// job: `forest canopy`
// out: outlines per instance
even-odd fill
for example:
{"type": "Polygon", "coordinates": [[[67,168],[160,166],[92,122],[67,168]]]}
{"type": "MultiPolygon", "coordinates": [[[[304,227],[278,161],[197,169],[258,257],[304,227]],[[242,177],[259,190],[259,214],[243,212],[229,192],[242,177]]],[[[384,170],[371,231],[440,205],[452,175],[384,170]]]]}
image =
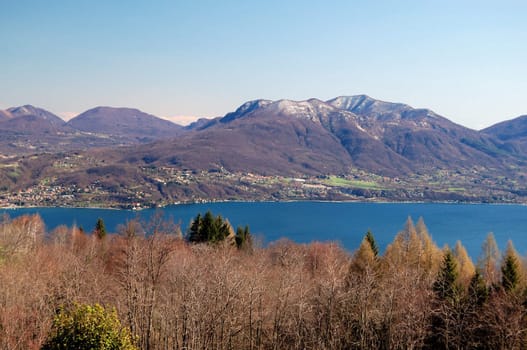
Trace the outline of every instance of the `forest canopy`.
{"type": "Polygon", "coordinates": [[[159,215],[148,222],[133,220],[122,225],[117,234],[100,234],[103,223],[99,222],[91,235],[76,227],[61,227],[47,233],[41,218],[37,215],[14,218],[3,217],[0,226],[0,349],[47,349],[61,333],[60,329],[85,324],[104,330],[116,341],[141,349],[189,348],[242,349],[466,349],[521,349],[527,346],[527,304],[525,259],[518,254],[511,241],[503,252],[499,250],[492,233],[484,240],[480,257],[473,263],[460,241],[453,247],[439,248],[432,239],[422,218],[415,224],[410,218],[383,253],[379,249],[373,232],[362,233],[365,237],[355,251],[349,252],[334,243],[297,244],[287,240],[274,241],[265,247],[242,249],[250,237],[249,227],[240,227],[235,231],[225,218],[207,213],[197,215],[189,232],[183,238],[178,225],[163,221],[159,215]]]}

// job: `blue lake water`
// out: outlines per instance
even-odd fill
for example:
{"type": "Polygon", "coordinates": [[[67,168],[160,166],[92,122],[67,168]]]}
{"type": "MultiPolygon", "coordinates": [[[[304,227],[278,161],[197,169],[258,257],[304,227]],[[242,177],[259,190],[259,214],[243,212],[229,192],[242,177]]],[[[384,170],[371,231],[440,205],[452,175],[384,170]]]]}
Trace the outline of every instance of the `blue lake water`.
{"type": "MultiPolygon", "coordinates": [[[[431,235],[439,246],[448,245],[453,246],[457,240],[461,240],[474,260],[479,256],[481,245],[489,232],[493,232],[500,248],[505,248],[507,240],[512,239],[518,252],[524,256],[527,252],[527,206],[514,205],[461,204],[413,203],[346,203],[324,202],[228,202],[169,206],[162,210],[164,215],[180,223],[183,233],[197,214],[210,210],[216,215],[220,214],[228,219],[234,227],[249,225],[252,233],[266,242],[287,238],[297,242],[326,241],[336,241],[350,251],[356,250],[367,229],[371,230],[383,250],[403,227],[409,215],[416,221],[419,217],[423,217],[431,235]]],[[[6,213],[12,217],[30,213],[37,213],[41,215],[49,231],[60,225],[74,225],[81,226],[87,231],[91,231],[99,217],[104,220],[108,231],[116,232],[118,225],[139,216],[146,221],[156,210],[145,210],[138,212],[122,210],[55,208],[1,209],[0,213],[6,213]]]]}

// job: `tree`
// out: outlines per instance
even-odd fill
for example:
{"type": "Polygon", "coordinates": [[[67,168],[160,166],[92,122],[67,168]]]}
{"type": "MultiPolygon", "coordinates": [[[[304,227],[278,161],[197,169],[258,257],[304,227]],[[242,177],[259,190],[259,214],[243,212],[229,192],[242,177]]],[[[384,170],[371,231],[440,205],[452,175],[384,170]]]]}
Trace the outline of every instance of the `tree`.
{"type": "Polygon", "coordinates": [[[379,249],[376,242],[374,237],[371,231],[369,229],[366,234],[365,238],[370,245],[371,248],[375,256],[378,256],[379,254],[379,249]]]}
{"type": "Polygon", "coordinates": [[[441,251],[432,239],[425,224],[424,220],[421,216],[415,226],[416,233],[421,243],[420,261],[420,265],[424,271],[427,276],[431,277],[435,276],[441,264],[442,259],[443,255],[441,251]]]}
{"type": "Polygon", "coordinates": [[[459,349],[464,348],[464,344],[466,340],[464,328],[465,320],[466,316],[463,309],[462,289],[458,281],[458,274],[456,261],[450,249],[447,249],[444,254],[443,262],[433,286],[433,290],[436,297],[433,301],[434,306],[430,322],[431,330],[427,342],[428,347],[432,349],[459,349]]]}
{"type": "Polygon", "coordinates": [[[518,259],[517,254],[511,241],[509,239],[501,268],[502,274],[502,280],[501,284],[505,291],[508,292],[513,291],[517,287],[520,282],[520,267],[518,259]]]}
{"type": "Polygon", "coordinates": [[[50,336],[42,348],[44,350],[60,350],[64,349],[90,350],[94,349],[107,350],[115,350],[119,349],[128,350],[132,350],[136,349],[132,342],[132,337],[126,329],[122,327],[115,309],[107,309],[98,304],[93,305],[76,305],[71,309],[61,309],[54,319],[50,336]]]}
{"type": "Polygon", "coordinates": [[[189,231],[188,240],[191,242],[196,243],[205,242],[205,237],[202,237],[203,229],[202,231],[203,221],[201,214],[199,212],[196,217],[192,222],[189,231]]]}
{"type": "Polygon", "coordinates": [[[488,300],[489,294],[489,290],[486,285],[484,280],[477,269],[474,274],[469,283],[467,295],[469,303],[476,306],[481,306],[488,300]]]}
{"type": "Polygon", "coordinates": [[[350,266],[350,274],[353,275],[361,276],[368,273],[373,273],[376,267],[377,257],[373,248],[366,235],[358,249],[353,255],[350,266]]]}
{"type": "Polygon", "coordinates": [[[98,218],[97,222],[96,223],[94,232],[97,238],[102,239],[107,235],[105,224],[102,218],[98,218]]]}
{"type": "Polygon", "coordinates": [[[459,277],[464,286],[467,286],[474,275],[476,271],[475,267],[466,250],[462,243],[458,240],[455,245],[453,254],[456,259],[459,269],[459,277]]]}
{"type": "Polygon", "coordinates": [[[437,297],[441,300],[455,300],[459,295],[460,287],[457,280],[458,276],[457,265],[454,257],[451,251],[448,248],[444,255],[443,262],[440,270],[436,280],[433,285],[433,289],[437,297]]]}
{"type": "Polygon", "coordinates": [[[193,243],[210,243],[215,244],[223,241],[228,237],[232,237],[234,241],[234,231],[228,220],[224,219],[219,215],[216,217],[208,210],[203,217],[199,213],[195,218],[190,227],[188,236],[188,240],[193,243]]]}
{"type": "Polygon", "coordinates": [[[237,229],[235,240],[237,248],[241,250],[244,250],[249,252],[252,251],[253,246],[252,237],[249,230],[249,226],[247,225],[246,224],[245,228],[239,227],[237,229]]]}
{"type": "Polygon", "coordinates": [[[482,252],[478,260],[478,268],[486,282],[488,286],[497,284],[499,280],[499,272],[497,268],[497,265],[500,258],[500,252],[497,245],[496,241],[492,232],[487,235],[487,236],[482,246],[482,252]]]}

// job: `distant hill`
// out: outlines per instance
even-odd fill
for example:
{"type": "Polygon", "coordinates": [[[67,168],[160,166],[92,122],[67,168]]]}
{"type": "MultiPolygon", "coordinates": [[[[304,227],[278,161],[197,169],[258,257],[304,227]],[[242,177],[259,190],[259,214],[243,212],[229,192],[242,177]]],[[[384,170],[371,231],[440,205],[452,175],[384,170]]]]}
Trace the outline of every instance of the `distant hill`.
{"type": "Polygon", "coordinates": [[[46,152],[50,153],[74,150],[82,150],[99,147],[112,147],[149,142],[159,139],[176,136],[183,131],[183,127],[140,111],[136,109],[122,108],[98,107],[81,114],[67,123],[56,115],[46,110],[29,105],[10,108],[5,111],[0,111],[0,153],[11,155],[19,155],[46,152]]]}
{"type": "Polygon", "coordinates": [[[182,132],[183,127],[171,122],[143,112],[137,109],[125,108],[103,107],[96,107],[81,114],[70,120],[67,125],[77,130],[93,133],[113,135],[124,138],[137,139],[143,142],[150,141],[161,138],[173,137],[182,132]]]}
{"type": "Polygon", "coordinates": [[[513,119],[498,123],[481,131],[482,133],[496,138],[506,143],[506,145],[510,151],[515,153],[520,156],[527,157],[527,114],[513,119]]]}

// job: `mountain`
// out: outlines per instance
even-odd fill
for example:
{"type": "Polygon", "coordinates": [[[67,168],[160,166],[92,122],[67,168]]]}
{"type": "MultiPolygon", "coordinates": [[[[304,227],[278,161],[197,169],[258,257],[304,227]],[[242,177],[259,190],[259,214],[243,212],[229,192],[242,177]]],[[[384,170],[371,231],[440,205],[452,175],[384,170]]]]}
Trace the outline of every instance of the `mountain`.
{"type": "Polygon", "coordinates": [[[66,124],[64,120],[49,111],[29,105],[10,108],[6,111],[9,112],[10,118],[0,123],[0,130],[15,132],[27,135],[32,135],[46,133],[54,133],[61,132],[66,124]]]}
{"type": "Polygon", "coordinates": [[[138,140],[142,142],[150,141],[161,138],[173,137],[182,132],[183,127],[171,122],[143,112],[139,110],[130,108],[96,107],[81,114],[70,120],[67,125],[77,130],[90,133],[111,135],[123,138],[138,140]]]}
{"type": "Polygon", "coordinates": [[[393,151],[402,156],[413,164],[413,172],[425,168],[473,167],[482,164],[486,166],[499,167],[507,156],[507,151],[503,143],[489,136],[454,123],[428,109],[416,109],[404,104],[386,102],[373,99],[365,95],[340,97],[327,101],[330,105],[352,112],[359,116],[359,122],[362,128],[367,131],[369,135],[381,141],[393,151]]]}
{"type": "Polygon", "coordinates": [[[249,171],[273,174],[334,174],[345,173],[351,168],[363,169],[374,173],[392,176],[406,175],[418,172],[432,172],[438,169],[483,167],[502,168],[504,161],[510,158],[502,142],[492,137],[456,124],[426,109],[415,109],[407,105],[380,101],[364,95],[340,97],[327,101],[312,99],[305,101],[280,100],[276,101],[264,100],[249,101],[219,120],[203,121],[189,132],[176,139],[136,147],[124,157],[125,161],[131,162],[144,160],[148,163],[176,165],[193,169],[223,168],[233,171],[249,171]]]}
{"type": "Polygon", "coordinates": [[[501,122],[482,130],[482,133],[496,138],[506,143],[506,145],[510,151],[524,157],[527,156],[527,114],[514,119],[501,122]]]}
{"type": "Polygon", "coordinates": [[[10,108],[2,114],[4,118],[0,119],[0,152],[9,155],[26,154],[50,151],[56,151],[61,149],[61,141],[68,130],[66,124],[61,118],[50,112],[40,108],[29,105],[10,108]]]}
{"type": "Polygon", "coordinates": [[[284,117],[281,113],[281,108],[293,102],[285,101],[278,101],[274,104],[266,101],[252,101],[243,105],[234,112],[227,115],[220,120],[183,135],[178,139],[158,142],[142,147],[134,147],[123,159],[128,162],[143,161],[156,164],[167,164],[184,168],[209,170],[226,168],[231,171],[245,171],[263,174],[312,174],[345,173],[351,163],[351,157],[337,138],[333,135],[319,122],[303,117],[284,117]]]}
{"type": "Polygon", "coordinates": [[[32,116],[40,118],[38,119],[46,120],[53,124],[59,125],[63,125],[65,122],[61,118],[54,114],[48,111],[41,108],[35,107],[31,105],[25,105],[23,106],[8,108],[8,112],[14,117],[23,117],[32,116]]]}

